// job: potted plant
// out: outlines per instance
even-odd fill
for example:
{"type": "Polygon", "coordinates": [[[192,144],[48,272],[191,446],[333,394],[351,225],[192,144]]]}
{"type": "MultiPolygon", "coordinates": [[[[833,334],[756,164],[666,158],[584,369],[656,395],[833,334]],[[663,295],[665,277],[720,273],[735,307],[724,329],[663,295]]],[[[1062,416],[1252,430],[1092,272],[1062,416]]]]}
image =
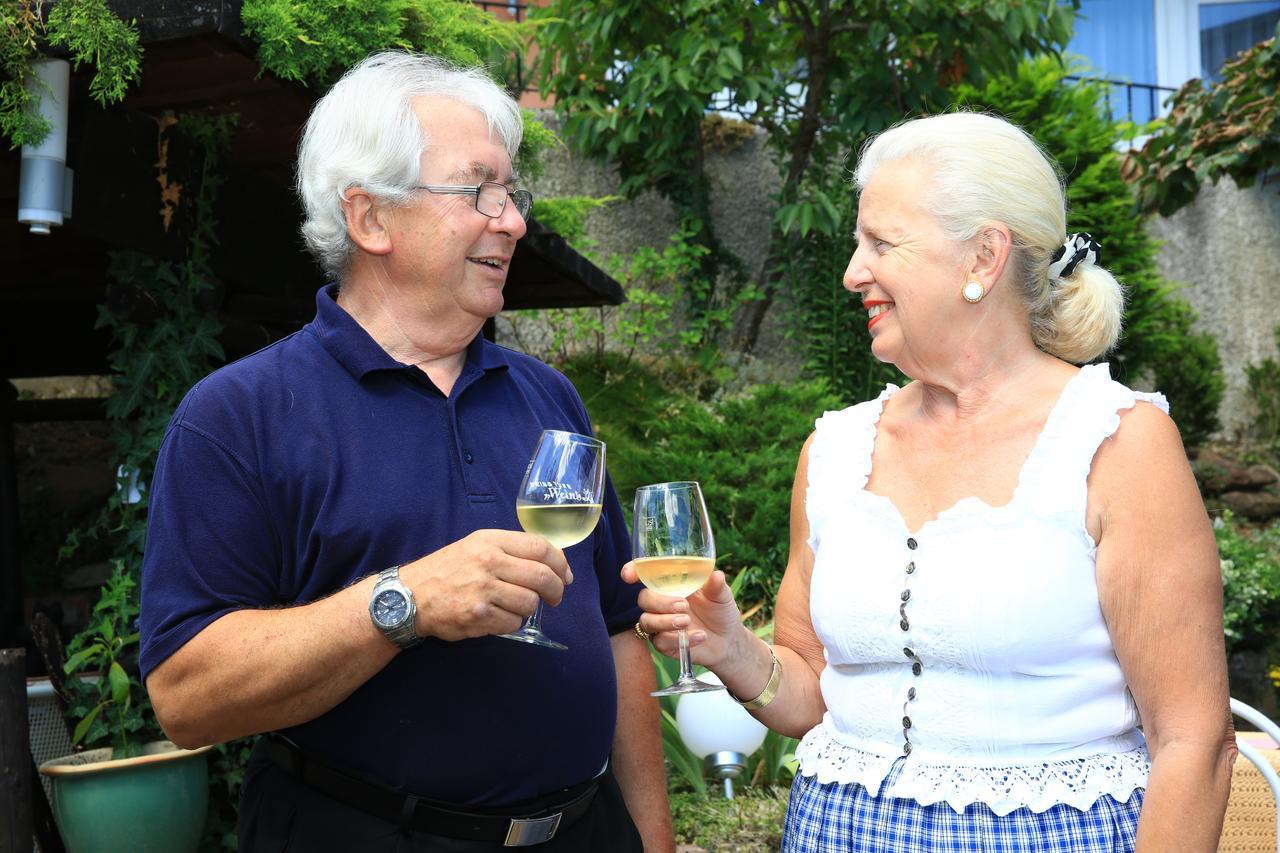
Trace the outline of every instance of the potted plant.
{"type": "Polygon", "coordinates": [[[160,737],[145,691],[136,675],[131,673],[136,661],[137,632],[133,629],[138,610],[135,583],[122,560],[116,560],[113,575],[104,587],[88,628],[74,640],[64,670],[69,677],[63,686],[69,712],[77,721],[71,741],[78,747],[107,744],[43,762],[39,771],[52,779],[55,819],[69,853],[146,853],[150,851],[195,851],[201,838],[208,803],[208,772],[205,754],[213,747],[185,750],[160,737]],[[91,669],[97,677],[78,677],[91,669]]]}

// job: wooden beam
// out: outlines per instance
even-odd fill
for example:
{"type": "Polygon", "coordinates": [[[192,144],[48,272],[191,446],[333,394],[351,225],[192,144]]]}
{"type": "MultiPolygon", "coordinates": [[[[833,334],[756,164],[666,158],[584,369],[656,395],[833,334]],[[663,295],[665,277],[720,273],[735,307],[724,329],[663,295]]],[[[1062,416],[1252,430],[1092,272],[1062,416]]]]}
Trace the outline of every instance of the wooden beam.
{"type": "Polygon", "coordinates": [[[0,853],[31,853],[33,846],[31,759],[29,741],[29,726],[26,695],[25,650],[20,648],[0,648],[0,853]]]}
{"type": "Polygon", "coordinates": [[[19,557],[20,525],[18,507],[16,450],[13,423],[8,413],[9,406],[17,396],[17,390],[10,382],[0,380],[0,647],[19,646],[22,637],[23,591],[22,574],[19,557]]]}

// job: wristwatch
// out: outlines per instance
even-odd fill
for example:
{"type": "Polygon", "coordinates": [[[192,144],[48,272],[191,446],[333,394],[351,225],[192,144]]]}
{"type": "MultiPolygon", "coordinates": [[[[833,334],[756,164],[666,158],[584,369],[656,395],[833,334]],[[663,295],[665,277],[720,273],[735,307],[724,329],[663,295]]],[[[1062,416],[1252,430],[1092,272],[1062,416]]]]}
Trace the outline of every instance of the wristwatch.
{"type": "Polygon", "coordinates": [[[371,594],[369,610],[373,625],[401,649],[411,648],[421,642],[422,638],[418,636],[415,623],[416,607],[412,591],[399,580],[399,566],[393,566],[380,573],[371,594]]]}

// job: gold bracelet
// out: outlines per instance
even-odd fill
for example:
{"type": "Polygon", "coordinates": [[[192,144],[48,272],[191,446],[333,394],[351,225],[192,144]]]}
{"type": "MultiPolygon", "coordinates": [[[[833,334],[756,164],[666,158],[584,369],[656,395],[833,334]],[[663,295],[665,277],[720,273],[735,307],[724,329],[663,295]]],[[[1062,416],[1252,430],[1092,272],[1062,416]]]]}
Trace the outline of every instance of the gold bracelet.
{"type": "Polygon", "coordinates": [[[769,646],[772,662],[772,666],[770,676],[764,688],[755,698],[743,701],[729,692],[729,696],[747,710],[757,710],[762,709],[772,702],[778,692],[782,670],[782,666],[773,649],[769,646]]]}

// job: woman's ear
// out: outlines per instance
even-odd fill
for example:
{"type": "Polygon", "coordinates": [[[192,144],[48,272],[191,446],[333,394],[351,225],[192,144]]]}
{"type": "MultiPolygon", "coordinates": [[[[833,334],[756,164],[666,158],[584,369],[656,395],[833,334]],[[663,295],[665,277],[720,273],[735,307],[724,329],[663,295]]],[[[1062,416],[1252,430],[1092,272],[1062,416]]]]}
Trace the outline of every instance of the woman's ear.
{"type": "Polygon", "coordinates": [[[347,232],[350,238],[361,251],[373,255],[384,255],[390,253],[392,249],[391,235],[387,225],[387,208],[379,204],[378,200],[363,188],[357,186],[348,189],[344,195],[342,206],[346,221],[347,232]]]}
{"type": "Polygon", "coordinates": [[[1011,253],[1012,246],[1011,233],[1008,227],[1002,223],[993,222],[983,225],[975,238],[976,250],[970,277],[979,280],[989,293],[996,286],[1000,280],[1011,253]]]}

